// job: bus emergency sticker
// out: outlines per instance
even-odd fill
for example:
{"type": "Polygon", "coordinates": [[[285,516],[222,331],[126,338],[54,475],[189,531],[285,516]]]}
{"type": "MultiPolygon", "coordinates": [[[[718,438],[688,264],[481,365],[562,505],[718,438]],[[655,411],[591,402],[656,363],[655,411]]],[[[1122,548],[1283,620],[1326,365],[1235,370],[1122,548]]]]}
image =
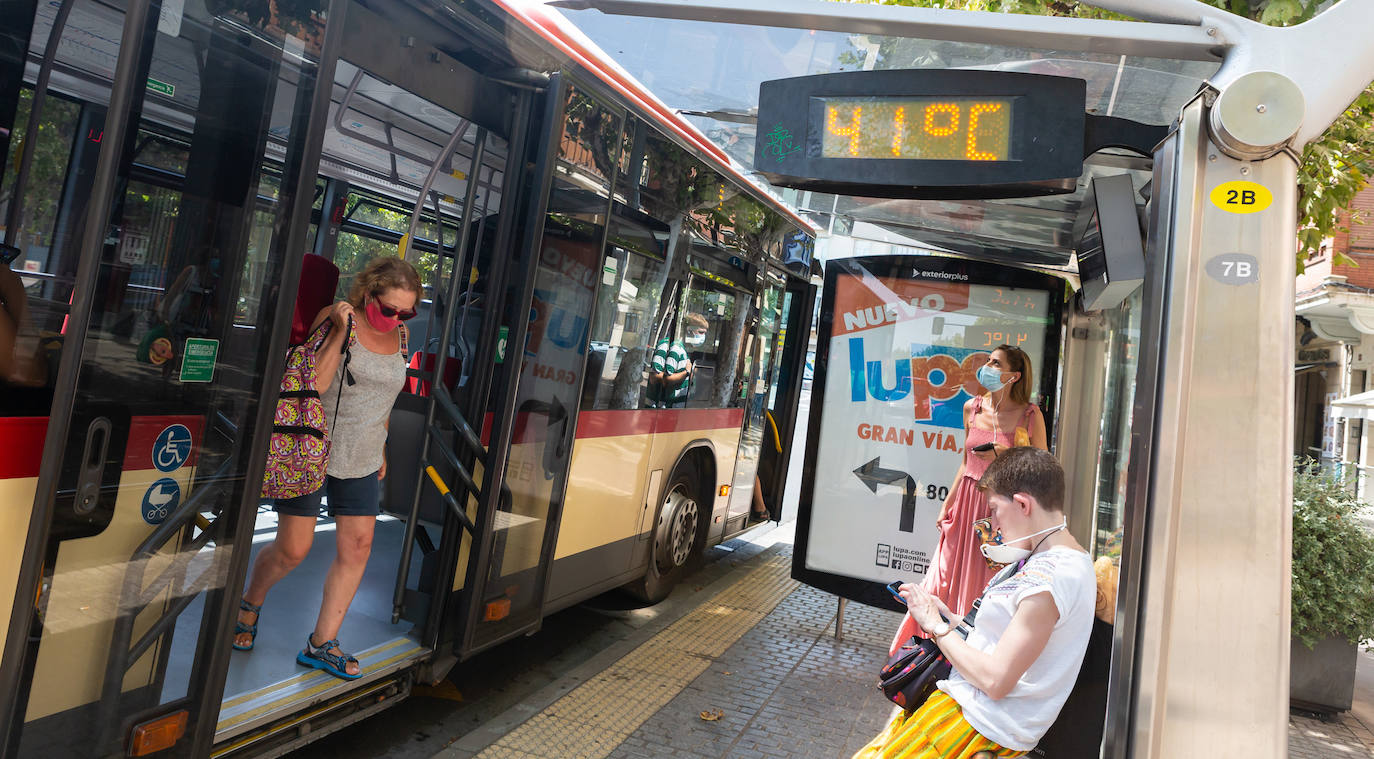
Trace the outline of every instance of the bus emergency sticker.
{"type": "Polygon", "coordinates": [[[164,477],[156,481],[150,486],[143,499],[141,513],[146,523],[153,525],[157,525],[163,522],[170,513],[176,509],[179,504],[181,495],[180,486],[174,479],[164,477]]]}
{"type": "Polygon", "coordinates": [[[1242,180],[1224,182],[1212,190],[1209,196],[1212,203],[1220,209],[1231,213],[1244,214],[1260,212],[1266,209],[1272,204],[1273,198],[1272,193],[1265,187],[1255,182],[1242,180]]]}

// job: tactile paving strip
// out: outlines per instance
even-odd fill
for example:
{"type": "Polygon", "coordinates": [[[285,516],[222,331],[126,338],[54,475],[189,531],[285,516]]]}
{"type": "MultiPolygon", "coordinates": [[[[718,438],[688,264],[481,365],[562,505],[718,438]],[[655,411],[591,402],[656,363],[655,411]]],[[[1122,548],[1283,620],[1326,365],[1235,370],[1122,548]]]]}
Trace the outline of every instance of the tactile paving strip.
{"type": "Polygon", "coordinates": [[[710,663],[762,620],[800,584],[789,576],[791,557],[775,553],[739,580],[514,730],[478,755],[480,759],[519,759],[554,756],[581,759],[602,759],[709,667],[710,663]]]}

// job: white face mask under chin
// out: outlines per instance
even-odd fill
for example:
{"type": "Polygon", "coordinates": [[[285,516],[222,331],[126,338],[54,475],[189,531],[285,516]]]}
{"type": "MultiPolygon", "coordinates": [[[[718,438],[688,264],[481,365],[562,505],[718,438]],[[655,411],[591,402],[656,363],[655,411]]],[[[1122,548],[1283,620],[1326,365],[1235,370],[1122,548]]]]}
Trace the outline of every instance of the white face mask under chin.
{"type": "Polygon", "coordinates": [[[1012,546],[1008,543],[1017,543],[1066,528],[1066,519],[1063,523],[1011,541],[1007,541],[1003,544],[983,544],[980,549],[984,557],[995,563],[1006,565],[1021,561],[1029,557],[1032,549],[1012,546]]]}

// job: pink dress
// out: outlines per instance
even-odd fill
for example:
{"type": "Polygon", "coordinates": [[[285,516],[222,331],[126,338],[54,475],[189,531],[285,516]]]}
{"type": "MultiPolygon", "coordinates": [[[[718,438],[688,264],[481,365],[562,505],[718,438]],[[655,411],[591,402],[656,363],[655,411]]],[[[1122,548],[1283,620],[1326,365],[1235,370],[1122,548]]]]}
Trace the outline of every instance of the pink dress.
{"type": "MultiPolygon", "coordinates": [[[[982,410],[983,397],[975,397],[964,449],[964,473],[954,485],[944,520],[940,524],[940,538],[930,567],[921,587],[942,600],[958,615],[966,614],[974,600],[980,596],[997,571],[989,567],[979,549],[980,543],[974,531],[973,522],[990,516],[987,498],[978,488],[978,483],[990,463],[974,453],[971,448],[993,440],[995,433],[975,427],[971,422],[982,410]]],[[[1034,405],[1029,403],[1020,426],[1015,430],[997,433],[995,443],[1011,448],[1016,441],[1018,430],[1022,430],[1022,445],[1028,439],[1034,405]]],[[[903,616],[903,622],[894,641],[894,648],[919,631],[909,613],[903,616]]]]}

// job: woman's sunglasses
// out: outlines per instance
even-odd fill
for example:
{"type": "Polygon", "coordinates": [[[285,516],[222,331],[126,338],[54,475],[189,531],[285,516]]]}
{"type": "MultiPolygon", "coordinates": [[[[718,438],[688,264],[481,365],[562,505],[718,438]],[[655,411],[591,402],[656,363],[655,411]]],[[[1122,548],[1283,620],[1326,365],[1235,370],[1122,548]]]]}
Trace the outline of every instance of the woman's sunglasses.
{"type": "Polygon", "coordinates": [[[399,310],[391,307],[379,301],[376,301],[379,310],[383,317],[388,318],[396,318],[402,321],[406,321],[415,317],[418,313],[413,309],[399,310]]]}

